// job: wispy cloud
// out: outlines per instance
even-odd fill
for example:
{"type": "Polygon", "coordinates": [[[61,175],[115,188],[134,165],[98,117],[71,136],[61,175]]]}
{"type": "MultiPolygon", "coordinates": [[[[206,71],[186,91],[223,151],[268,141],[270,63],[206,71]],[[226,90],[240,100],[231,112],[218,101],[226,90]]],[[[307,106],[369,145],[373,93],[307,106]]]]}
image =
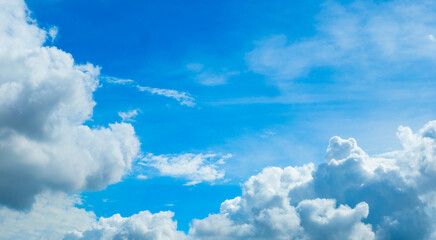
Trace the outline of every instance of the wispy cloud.
{"type": "Polygon", "coordinates": [[[134,83],[134,81],[130,79],[125,79],[113,77],[107,76],[103,76],[105,77],[101,77],[99,78],[109,83],[113,84],[117,84],[126,85],[134,83]]]}
{"type": "Polygon", "coordinates": [[[130,122],[134,121],[134,119],[138,114],[139,110],[135,109],[127,112],[118,112],[118,114],[122,119],[123,122],[130,122]]]}
{"type": "Polygon", "coordinates": [[[187,65],[186,66],[186,67],[189,71],[195,75],[195,80],[201,84],[204,85],[210,86],[223,85],[227,83],[229,77],[237,75],[241,74],[240,73],[239,71],[229,71],[226,69],[221,70],[223,71],[215,71],[209,68],[204,68],[206,67],[202,64],[198,63],[191,63],[187,65]]]}
{"type": "Polygon", "coordinates": [[[141,86],[137,85],[137,89],[140,91],[145,92],[150,92],[148,93],[159,95],[176,99],[181,105],[185,105],[191,107],[195,106],[195,99],[185,92],[180,92],[176,90],[168,89],[153,88],[144,86],[141,86]]]}
{"type": "Polygon", "coordinates": [[[147,92],[153,94],[167,97],[172,98],[176,100],[181,104],[179,105],[184,105],[190,107],[196,106],[195,105],[195,98],[189,95],[189,93],[177,91],[178,90],[156,88],[145,86],[135,85],[135,81],[131,79],[125,79],[107,76],[103,77],[99,77],[108,83],[113,84],[125,85],[128,86],[133,87],[142,92],[147,92]]]}
{"type": "MultiPolygon", "coordinates": [[[[295,86],[295,80],[307,76],[313,71],[319,69],[329,69],[335,71],[336,77],[341,75],[340,82],[336,87],[346,86],[360,89],[364,86],[385,80],[389,82],[390,76],[406,79],[416,79],[428,73],[434,66],[436,46],[433,36],[436,32],[435,21],[436,4],[431,1],[404,1],[399,0],[378,3],[368,2],[349,3],[343,5],[330,1],[323,5],[324,9],[318,17],[317,34],[313,37],[299,40],[285,34],[272,36],[256,43],[256,48],[247,54],[246,58],[249,68],[254,72],[268,76],[271,81],[282,89],[287,89],[291,86],[295,86]]],[[[318,84],[315,80],[310,84],[318,84]]]]}

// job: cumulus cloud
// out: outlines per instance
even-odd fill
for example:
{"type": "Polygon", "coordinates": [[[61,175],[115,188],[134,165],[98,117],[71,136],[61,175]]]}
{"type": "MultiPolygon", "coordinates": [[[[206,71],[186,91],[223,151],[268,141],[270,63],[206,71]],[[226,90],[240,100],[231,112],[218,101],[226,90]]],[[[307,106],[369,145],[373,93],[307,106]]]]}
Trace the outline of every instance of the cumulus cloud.
{"type": "MultiPolygon", "coordinates": [[[[302,40],[290,39],[285,35],[277,35],[261,41],[257,42],[257,47],[251,52],[247,54],[247,62],[253,71],[270,76],[279,84],[306,75],[312,70],[319,67],[328,67],[347,66],[350,71],[356,68],[362,70],[366,75],[385,74],[401,71],[406,67],[420,61],[428,61],[432,63],[436,60],[433,53],[436,49],[433,36],[436,32],[435,21],[436,4],[432,1],[419,1],[398,0],[381,2],[365,1],[358,1],[342,5],[333,1],[327,1],[323,6],[323,10],[317,18],[317,34],[313,37],[302,40]],[[390,67],[380,69],[382,64],[390,67]]],[[[358,78],[363,78],[361,73],[358,78]]]]}
{"type": "Polygon", "coordinates": [[[107,218],[100,218],[97,223],[92,226],[92,228],[82,232],[77,231],[69,234],[64,237],[64,240],[77,240],[81,239],[85,240],[89,239],[90,240],[99,239],[103,240],[122,239],[128,239],[167,240],[182,240],[186,238],[185,234],[183,232],[177,231],[177,223],[171,219],[175,214],[169,211],[152,214],[147,211],[143,211],[129,217],[124,218],[117,214],[107,218]]]}
{"type": "MultiPolygon", "coordinates": [[[[434,201],[436,194],[436,187],[433,183],[436,176],[436,121],[430,121],[415,134],[409,127],[399,127],[398,136],[404,147],[400,150],[377,155],[371,157],[359,147],[355,139],[331,138],[325,156],[325,162],[316,167],[311,163],[298,167],[267,167],[260,173],[249,178],[242,186],[242,195],[222,202],[219,214],[211,214],[203,219],[194,219],[191,223],[187,239],[196,240],[226,240],[257,239],[261,240],[320,239],[430,239],[436,235],[436,225],[435,221],[436,205],[434,201]]],[[[76,234],[79,236],[101,236],[107,230],[112,237],[122,232],[123,236],[141,236],[135,234],[143,228],[154,226],[152,222],[135,227],[121,225],[128,219],[116,215],[109,220],[104,219],[91,230],[76,234]],[[111,227],[101,227],[105,224],[111,227]],[[92,235],[96,230],[98,235],[92,235]]],[[[175,232],[174,222],[169,220],[162,224],[162,228],[172,227],[171,234],[175,232]]],[[[145,212],[150,220],[152,214],[145,212]]],[[[170,212],[166,219],[172,218],[170,212]]],[[[186,237],[180,233],[180,239],[186,237]]]]}
{"type": "Polygon", "coordinates": [[[325,157],[326,162],[316,168],[312,165],[294,168],[290,167],[283,169],[271,167],[252,177],[244,184],[242,196],[222,203],[220,213],[201,220],[194,220],[189,233],[199,239],[368,239],[427,239],[436,229],[431,219],[434,219],[434,204],[431,203],[436,190],[433,184],[436,176],[436,144],[435,140],[436,120],[428,123],[417,133],[406,127],[399,127],[398,136],[405,149],[370,157],[359,147],[354,139],[331,138],[325,157]],[[229,225],[229,231],[215,231],[212,226],[229,225]],[[231,232],[238,232],[241,236],[236,236],[231,232]]]}
{"type": "Polygon", "coordinates": [[[6,240],[11,240],[24,239],[28,240],[49,239],[61,239],[66,234],[72,231],[84,231],[96,222],[95,214],[75,207],[77,204],[81,204],[81,199],[76,196],[68,196],[62,193],[44,193],[36,197],[35,203],[30,211],[26,212],[18,211],[4,207],[0,207],[0,238],[6,240]]]}
{"type": "Polygon", "coordinates": [[[82,124],[91,118],[94,105],[93,94],[98,85],[99,68],[90,64],[80,65],[76,64],[71,55],[53,47],[43,46],[48,37],[47,32],[39,28],[31,17],[23,0],[0,1],[0,204],[17,209],[30,208],[36,195],[47,190],[70,192],[103,189],[109,184],[118,182],[129,169],[139,150],[139,142],[131,125],[124,123],[111,124],[107,127],[91,128],[82,124]]]}
{"type": "Polygon", "coordinates": [[[195,154],[189,153],[185,154],[155,155],[148,153],[138,164],[155,168],[159,171],[162,176],[167,176],[184,178],[190,181],[185,185],[194,185],[203,182],[213,182],[224,177],[224,170],[219,169],[219,165],[224,164],[226,159],[231,158],[230,154],[224,156],[216,154],[195,154]]]}
{"type": "Polygon", "coordinates": [[[145,92],[150,92],[148,93],[159,95],[176,99],[181,105],[185,105],[191,107],[195,106],[195,99],[185,92],[180,92],[176,90],[168,89],[153,88],[144,86],[141,86],[137,85],[137,89],[140,91],[145,92]]]}

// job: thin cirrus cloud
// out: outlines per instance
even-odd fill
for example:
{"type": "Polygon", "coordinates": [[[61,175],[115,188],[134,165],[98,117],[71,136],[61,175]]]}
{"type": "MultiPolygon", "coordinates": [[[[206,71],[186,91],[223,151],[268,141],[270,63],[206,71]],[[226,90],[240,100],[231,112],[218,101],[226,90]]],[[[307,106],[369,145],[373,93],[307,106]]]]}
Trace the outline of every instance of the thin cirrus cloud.
{"type": "MultiPolygon", "coordinates": [[[[342,74],[340,85],[334,85],[338,88],[345,84],[351,88],[358,81],[360,87],[383,81],[388,81],[390,76],[400,78],[399,82],[404,81],[416,80],[430,72],[434,73],[430,66],[434,66],[436,46],[433,36],[436,32],[435,21],[436,4],[432,1],[418,1],[396,0],[379,2],[367,1],[360,1],[348,3],[343,5],[333,1],[328,1],[322,5],[323,10],[317,18],[316,28],[317,32],[314,36],[303,39],[293,39],[285,34],[274,35],[257,42],[255,49],[246,55],[246,60],[249,67],[254,72],[268,76],[271,81],[283,89],[289,88],[289,83],[297,84],[295,80],[308,75],[313,71],[319,69],[331,69],[338,74],[342,74]],[[348,83],[343,79],[349,79],[348,83]],[[407,73],[403,69],[408,69],[407,73]]],[[[383,91],[385,96],[388,89],[396,86],[391,86],[383,91]]]]}
{"type": "Polygon", "coordinates": [[[124,85],[136,88],[138,91],[143,92],[147,92],[154,95],[158,95],[167,97],[172,98],[179,102],[181,104],[179,105],[184,105],[190,107],[196,106],[195,105],[195,98],[191,96],[190,95],[189,93],[177,91],[178,90],[168,89],[154,88],[146,86],[134,85],[135,81],[130,79],[125,79],[105,76],[100,78],[102,79],[108,83],[113,84],[117,84],[124,85]]]}
{"type": "Polygon", "coordinates": [[[203,64],[197,63],[191,63],[186,65],[186,69],[190,71],[194,76],[194,79],[199,83],[203,85],[209,86],[213,86],[222,85],[226,84],[229,78],[236,75],[238,75],[241,73],[238,71],[228,71],[227,69],[223,69],[221,72],[217,73],[217,72],[205,67],[203,64]]]}
{"type": "Polygon", "coordinates": [[[311,163],[302,166],[281,168],[275,167],[267,167],[260,173],[249,178],[242,186],[242,195],[225,201],[221,204],[220,213],[210,215],[203,219],[195,219],[191,222],[188,234],[177,232],[171,213],[163,212],[153,215],[148,212],[142,212],[131,217],[122,218],[116,214],[110,218],[101,218],[97,224],[87,230],[69,235],[64,239],[92,239],[92,236],[135,236],[139,238],[148,238],[155,223],[137,224],[139,216],[145,215],[144,219],[148,221],[156,216],[156,223],[166,223],[165,227],[161,225],[151,239],[165,240],[177,235],[178,239],[223,239],[230,240],[251,239],[268,240],[295,239],[411,239],[433,239],[436,235],[434,201],[436,194],[436,189],[433,183],[436,178],[436,120],[428,123],[415,134],[409,127],[399,127],[397,135],[403,145],[403,149],[374,156],[370,156],[361,149],[353,138],[345,139],[338,137],[331,137],[325,156],[325,162],[316,167],[311,163]],[[168,229],[165,234],[157,234],[162,227],[168,229]],[[165,216],[165,222],[160,218],[165,216]]]}
{"type": "Polygon", "coordinates": [[[212,183],[223,178],[225,174],[224,170],[220,169],[220,165],[225,164],[225,160],[232,158],[231,154],[224,155],[218,154],[195,154],[191,153],[181,154],[155,155],[150,153],[137,163],[141,165],[157,169],[162,176],[168,176],[186,179],[189,181],[186,185],[194,185],[203,182],[207,182],[212,183]]]}
{"type": "Polygon", "coordinates": [[[176,99],[181,105],[185,105],[186,106],[191,107],[195,106],[195,99],[185,92],[180,92],[176,90],[168,89],[153,88],[149,87],[142,86],[136,85],[137,89],[142,92],[147,92],[153,94],[167,97],[176,99]]]}
{"type": "Polygon", "coordinates": [[[140,144],[133,127],[127,123],[113,123],[107,127],[91,128],[83,124],[91,118],[94,106],[93,93],[98,85],[99,68],[90,64],[76,65],[71,55],[54,47],[43,46],[50,34],[37,26],[35,21],[31,20],[24,1],[0,1],[0,160],[0,204],[16,209],[30,209],[37,195],[46,191],[63,192],[71,193],[84,190],[100,190],[111,184],[120,181],[122,176],[129,170],[139,151],[140,144]]]}

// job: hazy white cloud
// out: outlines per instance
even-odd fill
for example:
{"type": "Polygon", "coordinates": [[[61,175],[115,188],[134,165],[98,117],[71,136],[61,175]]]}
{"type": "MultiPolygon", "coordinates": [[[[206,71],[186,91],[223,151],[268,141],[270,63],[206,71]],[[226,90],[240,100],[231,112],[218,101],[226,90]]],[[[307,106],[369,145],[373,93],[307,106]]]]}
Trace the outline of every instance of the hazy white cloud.
{"type": "Polygon", "coordinates": [[[88,212],[82,209],[78,209],[75,205],[80,204],[82,200],[76,196],[68,196],[65,194],[53,194],[46,193],[37,196],[34,204],[31,210],[27,212],[12,210],[5,207],[0,207],[0,238],[4,240],[34,240],[45,239],[49,240],[60,239],[66,234],[73,231],[83,231],[87,229],[95,223],[96,217],[93,212],[88,212]]]}
{"type": "Polygon", "coordinates": [[[226,69],[221,70],[223,71],[218,72],[211,70],[213,69],[205,68],[203,64],[195,63],[191,63],[187,65],[186,64],[186,68],[194,74],[195,78],[195,80],[201,84],[209,86],[223,85],[227,83],[229,77],[237,75],[241,74],[237,71],[229,71],[226,69]]]}
{"type": "Polygon", "coordinates": [[[56,40],[58,33],[59,29],[58,31],[58,27],[54,26],[53,26],[49,29],[48,33],[48,37],[49,36],[52,43],[56,40]]]}
{"type": "Polygon", "coordinates": [[[226,159],[231,158],[230,154],[224,156],[216,154],[195,154],[189,153],[185,154],[155,155],[148,153],[138,164],[155,168],[159,171],[162,176],[167,176],[183,178],[189,180],[188,185],[192,185],[204,182],[213,182],[224,177],[224,170],[219,169],[219,165],[224,164],[226,159]]]}
{"type": "Polygon", "coordinates": [[[134,119],[138,114],[139,111],[136,109],[132,110],[131,110],[127,112],[118,112],[118,114],[122,119],[123,123],[124,122],[134,121],[134,119]]]}
{"type": "Polygon", "coordinates": [[[188,93],[176,91],[177,90],[167,89],[154,88],[143,86],[141,86],[137,85],[137,89],[140,91],[145,92],[150,92],[148,93],[159,95],[176,99],[181,105],[185,105],[191,107],[195,106],[195,99],[188,94],[188,93]]]}
{"type": "Polygon", "coordinates": [[[99,78],[111,84],[112,84],[129,85],[134,83],[135,82],[131,79],[125,79],[113,77],[108,76],[104,76],[99,78]]]}
{"type": "Polygon", "coordinates": [[[76,65],[71,55],[53,47],[43,46],[48,37],[47,32],[39,28],[34,20],[30,19],[24,0],[0,1],[0,204],[17,209],[30,208],[36,195],[47,190],[71,192],[102,189],[109,184],[118,182],[129,169],[139,150],[139,142],[131,125],[124,123],[109,124],[109,127],[91,128],[82,124],[91,118],[94,105],[93,94],[98,85],[99,68],[90,64],[76,65]]]}
{"type": "Polygon", "coordinates": [[[334,68],[347,66],[347,70],[360,69],[359,79],[369,80],[361,76],[366,75],[371,79],[378,74],[388,74],[402,71],[410,65],[423,60],[433,64],[436,59],[433,53],[436,49],[432,34],[436,33],[435,21],[436,5],[433,1],[418,1],[396,0],[375,3],[371,1],[358,1],[342,5],[333,1],[328,1],[323,6],[323,10],[317,18],[317,34],[313,37],[302,40],[290,39],[284,35],[276,35],[256,43],[257,47],[251,52],[247,54],[247,62],[250,68],[255,72],[270,76],[277,84],[282,85],[289,80],[307,75],[310,71],[319,67],[330,67],[334,68]]]}
{"type": "Polygon", "coordinates": [[[169,211],[152,214],[147,211],[143,211],[129,217],[122,217],[118,214],[108,218],[100,218],[97,223],[93,225],[90,229],[81,232],[79,231],[69,234],[64,237],[64,240],[73,240],[77,239],[90,240],[99,239],[103,240],[122,239],[128,239],[167,240],[182,240],[187,238],[184,233],[177,230],[177,223],[171,219],[175,214],[169,211]]]}
{"type": "Polygon", "coordinates": [[[148,176],[141,174],[140,173],[137,177],[137,179],[144,180],[148,179],[148,176]]]}
{"type": "Polygon", "coordinates": [[[195,106],[195,98],[191,97],[188,93],[170,89],[166,89],[154,88],[146,86],[135,85],[135,81],[131,79],[125,79],[113,77],[109,77],[107,76],[105,77],[99,77],[102,79],[107,82],[111,84],[115,84],[126,85],[132,87],[134,87],[140,91],[167,97],[172,98],[173,98],[178,101],[181,105],[185,105],[191,107],[195,106]]]}

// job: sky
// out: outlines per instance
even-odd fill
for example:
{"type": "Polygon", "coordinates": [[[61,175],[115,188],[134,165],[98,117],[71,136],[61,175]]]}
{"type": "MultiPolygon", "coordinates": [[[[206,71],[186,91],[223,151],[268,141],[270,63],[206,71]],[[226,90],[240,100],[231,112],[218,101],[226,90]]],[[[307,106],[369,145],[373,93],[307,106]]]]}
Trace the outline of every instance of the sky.
{"type": "Polygon", "coordinates": [[[436,110],[436,3],[427,0],[353,1],[277,1],[73,0],[0,0],[0,239],[53,239],[246,240],[325,239],[436,239],[436,110]]]}

